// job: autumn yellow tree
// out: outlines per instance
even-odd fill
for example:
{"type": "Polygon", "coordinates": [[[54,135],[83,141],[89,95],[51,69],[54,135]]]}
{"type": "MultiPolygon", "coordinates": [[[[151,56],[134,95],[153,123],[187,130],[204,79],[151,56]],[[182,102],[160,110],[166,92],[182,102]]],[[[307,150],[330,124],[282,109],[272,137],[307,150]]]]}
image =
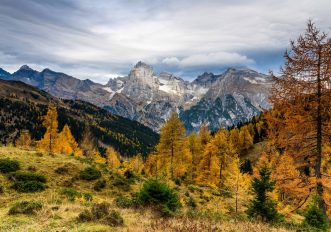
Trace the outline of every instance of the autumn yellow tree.
{"type": "Polygon", "coordinates": [[[198,166],[198,174],[197,181],[201,183],[209,183],[215,185],[223,186],[224,184],[226,174],[225,170],[232,160],[235,155],[235,151],[232,145],[229,141],[228,136],[228,132],[225,130],[219,130],[206,146],[203,156],[203,158],[198,166]]]}
{"type": "Polygon", "coordinates": [[[302,175],[298,169],[296,164],[292,156],[287,153],[281,154],[277,153],[273,155],[275,157],[272,166],[273,170],[272,177],[276,182],[276,189],[278,196],[278,200],[282,205],[283,209],[287,206],[291,206],[290,210],[296,209],[302,206],[307,200],[310,194],[311,184],[308,176],[302,175]]]}
{"type": "Polygon", "coordinates": [[[57,152],[64,154],[70,155],[72,154],[76,156],[81,157],[83,154],[82,150],[79,148],[78,144],[72,134],[68,125],[66,124],[63,128],[62,130],[57,137],[54,148],[54,151],[57,152]]]}
{"type": "Polygon", "coordinates": [[[232,128],[234,129],[230,130],[230,138],[229,136],[230,141],[235,149],[239,152],[240,151],[239,138],[239,132],[238,128],[232,128]]]}
{"type": "Polygon", "coordinates": [[[115,148],[109,147],[108,147],[106,151],[107,163],[108,167],[111,169],[118,169],[116,168],[120,167],[121,163],[119,158],[119,154],[113,149],[115,148]]]}
{"type": "Polygon", "coordinates": [[[228,165],[226,171],[226,176],[224,185],[227,190],[231,193],[234,203],[233,204],[235,209],[235,213],[242,212],[243,212],[244,207],[249,201],[251,196],[250,195],[250,191],[249,191],[251,183],[251,178],[249,174],[240,172],[240,162],[239,157],[235,156],[228,165]]]}
{"type": "Polygon", "coordinates": [[[160,175],[161,163],[161,159],[159,157],[156,152],[154,153],[149,154],[144,164],[144,172],[149,176],[158,176],[160,175]]]}
{"type": "Polygon", "coordinates": [[[253,143],[253,138],[251,134],[250,135],[249,127],[246,125],[240,128],[239,137],[238,146],[239,144],[240,151],[246,151],[250,148],[252,147],[253,143]]]}
{"type": "Polygon", "coordinates": [[[129,160],[128,167],[129,169],[138,174],[140,174],[144,168],[144,163],[141,155],[137,155],[133,157],[129,160]]]}
{"type": "Polygon", "coordinates": [[[269,134],[277,146],[293,156],[295,160],[300,166],[310,168],[314,174],[316,186],[315,187],[316,192],[319,197],[319,207],[326,213],[326,206],[324,198],[324,194],[325,188],[322,182],[322,171],[321,167],[323,158],[323,143],[330,141],[330,122],[331,94],[330,90],[331,82],[331,42],[327,40],[327,35],[320,30],[309,20],[305,34],[301,36],[295,41],[291,41],[291,49],[285,53],[285,64],[282,68],[280,77],[274,77],[274,85],[270,99],[274,106],[275,113],[268,115],[276,117],[269,117],[269,134]]]}
{"type": "Polygon", "coordinates": [[[44,116],[43,121],[43,125],[46,129],[46,131],[43,137],[40,141],[37,142],[37,148],[42,151],[46,151],[51,153],[54,152],[54,148],[58,135],[58,117],[56,108],[54,104],[49,104],[48,109],[46,116],[44,116]]]}
{"type": "Polygon", "coordinates": [[[30,148],[33,144],[33,142],[31,138],[30,132],[27,130],[22,130],[20,133],[19,137],[16,139],[15,144],[16,147],[20,147],[26,149],[30,148]]]}
{"type": "Polygon", "coordinates": [[[202,150],[202,145],[200,141],[199,136],[195,133],[191,133],[187,138],[188,149],[192,158],[192,163],[190,164],[189,171],[189,177],[190,181],[192,181],[196,178],[197,174],[197,167],[201,160],[203,151],[202,150]]]}
{"type": "Polygon", "coordinates": [[[185,138],[186,132],[183,124],[178,117],[177,113],[172,113],[170,117],[167,121],[162,127],[160,131],[160,141],[157,147],[158,158],[159,157],[163,163],[163,170],[158,170],[166,173],[166,175],[172,179],[179,177],[183,177],[186,173],[188,169],[190,162],[191,158],[189,152],[187,148],[187,142],[185,138]]]}

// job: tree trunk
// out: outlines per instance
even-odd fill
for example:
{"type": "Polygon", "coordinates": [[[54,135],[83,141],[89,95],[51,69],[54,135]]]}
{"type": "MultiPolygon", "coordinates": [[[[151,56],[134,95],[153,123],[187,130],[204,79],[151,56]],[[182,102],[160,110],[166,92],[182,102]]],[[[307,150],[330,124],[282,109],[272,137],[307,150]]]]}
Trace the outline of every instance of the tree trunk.
{"type": "Polygon", "coordinates": [[[326,215],[326,205],[323,196],[323,192],[322,177],[321,172],[322,150],[322,118],[321,113],[322,109],[321,102],[321,97],[322,93],[321,91],[322,87],[320,70],[321,62],[321,45],[319,48],[318,56],[317,77],[317,119],[316,121],[317,125],[317,130],[316,143],[317,147],[316,152],[315,175],[316,179],[316,190],[319,197],[319,208],[322,209],[324,214],[326,215]]]}
{"type": "Polygon", "coordinates": [[[171,179],[173,179],[174,175],[173,161],[174,153],[174,144],[172,143],[174,143],[172,140],[171,147],[171,179]]]}
{"type": "Polygon", "coordinates": [[[237,215],[238,209],[238,198],[239,184],[239,172],[237,175],[236,187],[236,191],[235,206],[235,211],[237,215]]]}

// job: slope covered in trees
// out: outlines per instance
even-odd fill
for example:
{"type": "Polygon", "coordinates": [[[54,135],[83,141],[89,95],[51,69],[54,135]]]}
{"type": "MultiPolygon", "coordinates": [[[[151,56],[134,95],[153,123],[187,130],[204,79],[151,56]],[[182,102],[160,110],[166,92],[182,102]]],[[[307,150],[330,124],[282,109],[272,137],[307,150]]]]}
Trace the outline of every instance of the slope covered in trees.
{"type": "Polygon", "coordinates": [[[45,132],[45,128],[42,124],[42,117],[46,115],[48,104],[52,103],[56,106],[58,114],[58,130],[62,131],[63,127],[67,124],[70,128],[75,140],[79,142],[83,141],[84,135],[90,133],[90,141],[92,140],[95,145],[102,147],[112,146],[124,156],[134,155],[139,153],[144,155],[150,152],[158,141],[158,135],[150,129],[136,122],[117,116],[112,115],[104,110],[89,103],[81,101],[63,100],[55,98],[48,94],[35,88],[20,82],[0,80],[0,142],[3,144],[13,143],[18,137],[21,130],[28,130],[31,134],[32,140],[40,140],[45,132]]]}

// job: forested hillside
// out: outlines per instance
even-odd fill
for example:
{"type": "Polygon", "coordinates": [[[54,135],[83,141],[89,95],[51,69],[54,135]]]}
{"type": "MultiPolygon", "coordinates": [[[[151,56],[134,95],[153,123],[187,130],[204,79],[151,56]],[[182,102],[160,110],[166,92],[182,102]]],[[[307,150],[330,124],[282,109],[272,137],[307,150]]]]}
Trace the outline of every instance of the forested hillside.
{"type": "Polygon", "coordinates": [[[0,80],[0,142],[3,144],[13,143],[18,138],[20,131],[25,129],[30,132],[34,140],[39,140],[45,132],[45,128],[41,124],[42,118],[46,113],[49,102],[55,104],[58,109],[59,130],[61,130],[65,124],[69,125],[76,140],[80,142],[83,138],[84,134],[89,131],[92,135],[94,142],[100,147],[105,147],[110,144],[123,155],[147,154],[151,151],[158,140],[158,135],[148,128],[136,122],[117,116],[111,114],[100,108],[88,103],[82,101],[66,100],[58,99],[44,92],[21,82],[0,80]]]}

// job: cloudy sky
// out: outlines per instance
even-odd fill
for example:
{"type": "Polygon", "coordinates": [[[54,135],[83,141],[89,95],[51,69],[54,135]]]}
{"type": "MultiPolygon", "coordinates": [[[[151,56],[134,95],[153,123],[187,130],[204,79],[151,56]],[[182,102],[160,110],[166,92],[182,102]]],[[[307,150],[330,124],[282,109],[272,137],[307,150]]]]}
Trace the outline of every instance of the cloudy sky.
{"type": "Polygon", "coordinates": [[[171,0],[0,0],[0,67],[11,72],[16,70],[25,63],[39,71],[47,67],[83,79],[87,78],[104,83],[111,77],[127,74],[131,68],[137,61],[141,60],[154,66],[156,72],[165,71],[173,72],[189,80],[206,71],[218,73],[228,67],[249,67],[265,73],[269,70],[277,71],[284,60],[282,56],[290,41],[304,31],[306,22],[310,18],[323,30],[331,35],[331,0],[325,0],[171,0]]]}

